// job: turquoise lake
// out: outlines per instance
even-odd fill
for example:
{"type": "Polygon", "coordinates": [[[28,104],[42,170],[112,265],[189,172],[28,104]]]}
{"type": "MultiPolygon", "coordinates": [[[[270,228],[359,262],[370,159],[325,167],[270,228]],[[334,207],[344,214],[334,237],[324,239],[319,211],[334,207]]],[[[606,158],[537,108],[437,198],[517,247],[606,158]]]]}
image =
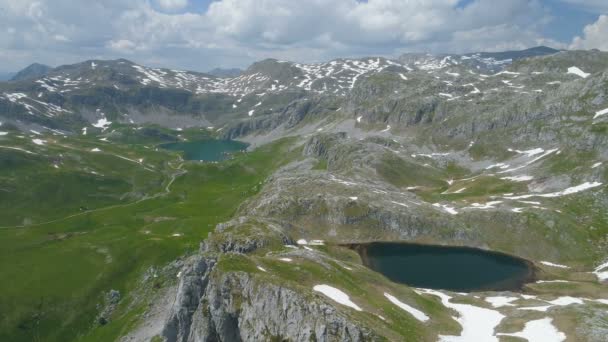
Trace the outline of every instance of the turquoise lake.
{"type": "Polygon", "coordinates": [[[497,291],[521,289],[522,285],[532,280],[534,276],[534,270],[530,263],[525,260],[502,254],[470,248],[436,246],[396,243],[371,243],[371,244],[355,246],[367,266],[384,275],[392,281],[419,288],[442,289],[461,292],[482,291],[490,290],[497,291]]]}
{"type": "Polygon", "coordinates": [[[169,143],[160,145],[162,148],[175,151],[182,151],[186,160],[215,161],[221,161],[229,158],[231,153],[242,151],[247,148],[248,144],[232,140],[217,140],[209,139],[209,140],[169,143]]]}

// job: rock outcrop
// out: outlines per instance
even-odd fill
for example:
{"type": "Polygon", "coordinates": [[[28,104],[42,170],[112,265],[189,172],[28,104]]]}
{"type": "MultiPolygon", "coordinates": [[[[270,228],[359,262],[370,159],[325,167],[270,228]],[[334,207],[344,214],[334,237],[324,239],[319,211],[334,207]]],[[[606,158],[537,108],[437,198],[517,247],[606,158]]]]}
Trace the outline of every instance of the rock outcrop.
{"type": "Polygon", "coordinates": [[[222,254],[228,253],[253,252],[252,246],[264,245],[264,242],[253,242],[253,238],[242,244],[235,239],[230,249],[216,250],[217,245],[202,244],[201,253],[189,259],[180,273],[178,289],[170,315],[163,329],[162,336],[166,342],[253,341],[350,341],[354,342],[381,340],[378,336],[369,329],[351,320],[332,306],[326,304],[312,295],[291,288],[283,284],[276,284],[258,276],[244,272],[223,271],[217,264],[217,258],[222,254]]]}

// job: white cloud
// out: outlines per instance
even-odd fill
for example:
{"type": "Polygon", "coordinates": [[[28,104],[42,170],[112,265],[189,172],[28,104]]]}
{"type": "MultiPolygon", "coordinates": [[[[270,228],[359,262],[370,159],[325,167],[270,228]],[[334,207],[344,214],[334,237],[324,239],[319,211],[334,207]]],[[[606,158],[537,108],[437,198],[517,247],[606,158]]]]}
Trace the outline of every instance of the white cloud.
{"type": "Polygon", "coordinates": [[[0,35],[0,64],[3,68],[16,69],[34,61],[56,65],[94,58],[114,58],[126,55],[139,63],[202,70],[217,66],[245,66],[255,60],[269,57],[300,61],[316,61],[345,56],[394,55],[404,51],[455,52],[524,48],[542,44],[563,47],[541,34],[552,14],[537,0],[474,0],[464,7],[459,6],[460,0],[336,0],[293,1],[287,0],[215,0],[204,12],[196,13],[179,11],[188,7],[188,0],[51,0],[0,0],[0,32],[8,32],[0,35]],[[27,56],[18,59],[10,56],[27,56]]]}
{"type": "Polygon", "coordinates": [[[545,11],[536,1],[518,0],[504,1],[476,0],[464,8],[457,8],[458,0],[371,0],[364,2],[353,0],[324,0],[295,2],[288,0],[224,0],[212,3],[206,16],[217,29],[217,33],[236,39],[268,44],[287,44],[317,41],[343,44],[352,46],[359,45],[377,46],[382,44],[393,46],[448,38],[451,32],[489,28],[508,24],[515,25],[534,26],[545,21],[545,11]]]}
{"type": "Polygon", "coordinates": [[[183,9],[188,5],[188,0],[158,0],[158,5],[165,10],[170,11],[175,11],[183,9]]]}
{"type": "Polygon", "coordinates": [[[59,42],[68,42],[69,40],[70,39],[65,36],[60,34],[57,34],[53,36],[54,39],[59,42]]]}
{"type": "Polygon", "coordinates": [[[566,44],[544,37],[533,29],[520,27],[515,25],[504,24],[495,26],[485,27],[464,31],[458,31],[453,33],[452,38],[448,45],[450,51],[497,51],[518,50],[540,45],[551,46],[557,48],[567,48],[566,44]]]}
{"type": "Polygon", "coordinates": [[[121,39],[117,40],[112,40],[108,42],[107,43],[107,47],[108,47],[113,50],[125,53],[130,53],[136,48],[136,44],[133,42],[129,40],[125,39],[121,39]]]}
{"type": "Polygon", "coordinates": [[[608,51],[608,15],[601,15],[596,22],[585,26],[584,30],[583,37],[578,36],[574,38],[572,43],[570,47],[572,49],[589,49],[596,48],[604,51],[608,51]]]}

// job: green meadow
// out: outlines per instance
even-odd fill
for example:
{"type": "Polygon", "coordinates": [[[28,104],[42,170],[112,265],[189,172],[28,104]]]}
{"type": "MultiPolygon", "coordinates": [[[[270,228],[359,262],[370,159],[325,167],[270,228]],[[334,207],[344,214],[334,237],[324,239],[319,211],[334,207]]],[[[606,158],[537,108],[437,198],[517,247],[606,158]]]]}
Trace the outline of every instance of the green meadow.
{"type": "MultiPolygon", "coordinates": [[[[161,150],[157,145],[167,141],[166,137],[159,135],[142,139],[131,135],[126,138],[105,141],[93,136],[66,137],[43,136],[44,145],[33,144],[28,137],[19,138],[10,135],[0,140],[0,191],[0,267],[2,274],[0,285],[0,341],[90,341],[113,340],[125,333],[135,324],[148,303],[141,295],[145,277],[151,273],[159,273],[156,285],[175,280],[159,271],[174,260],[197,251],[200,243],[218,223],[228,220],[244,200],[256,194],[272,171],[291,158],[291,140],[282,140],[250,152],[237,153],[230,159],[219,163],[185,162],[179,153],[161,150]],[[100,314],[108,304],[106,298],[111,290],[120,291],[120,299],[108,317],[100,318],[100,314]]],[[[194,133],[183,132],[185,136],[199,136],[194,133]]]]}

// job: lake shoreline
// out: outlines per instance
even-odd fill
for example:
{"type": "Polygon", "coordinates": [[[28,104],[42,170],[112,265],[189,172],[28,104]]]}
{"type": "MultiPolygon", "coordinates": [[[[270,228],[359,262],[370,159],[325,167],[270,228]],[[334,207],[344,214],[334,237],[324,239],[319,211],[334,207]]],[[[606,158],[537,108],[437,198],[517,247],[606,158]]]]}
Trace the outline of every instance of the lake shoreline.
{"type": "Polygon", "coordinates": [[[174,142],[157,145],[158,147],[168,151],[176,151],[180,152],[183,158],[188,161],[211,162],[221,162],[230,159],[233,154],[247,151],[249,145],[240,141],[225,139],[202,139],[200,140],[174,142]]]}
{"type": "MultiPolygon", "coordinates": [[[[533,262],[524,258],[499,251],[488,250],[477,247],[440,245],[400,241],[374,241],[372,242],[356,243],[340,244],[342,246],[357,252],[363,265],[374,271],[382,274],[383,273],[374,268],[370,259],[369,251],[370,247],[374,246],[383,245],[411,247],[434,248],[440,250],[464,252],[471,252],[496,257],[509,259],[525,265],[526,269],[526,273],[522,278],[518,280],[516,286],[505,288],[494,288],[490,285],[476,289],[468,290],[458,290],[458,292],[473,292],[496,291],[505,291],[524,292],[524,288],[526,284],[533,283],[537,280],[538,269],[533,262]]],[[[405,283],[391,279],[391,281],[408,286],[412,286],[405,283]]],[[[385,273],[383,275],[390,279],[385,273]]]]}

